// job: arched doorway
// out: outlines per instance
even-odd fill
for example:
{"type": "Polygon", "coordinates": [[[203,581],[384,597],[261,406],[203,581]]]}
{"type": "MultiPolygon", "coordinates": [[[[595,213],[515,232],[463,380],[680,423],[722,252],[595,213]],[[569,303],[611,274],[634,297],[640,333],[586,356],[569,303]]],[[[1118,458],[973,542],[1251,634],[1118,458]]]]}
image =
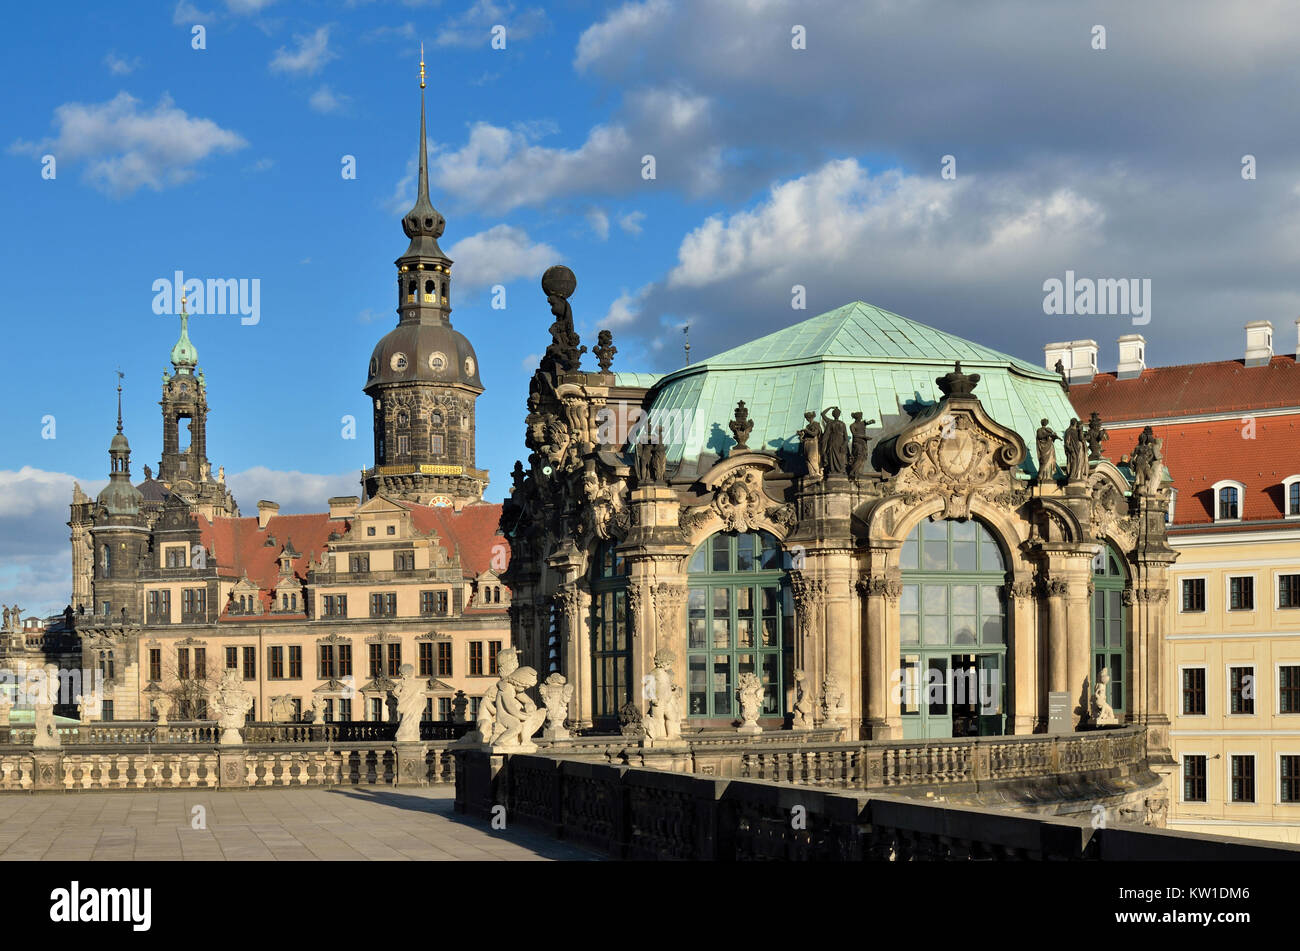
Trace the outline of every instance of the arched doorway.
{"type": "Polygon", "coordinates": [[[755,673],[764,687],[761,717],[784,716],[786,685],[792,683],[793,631],[791,600],[787,581],[788,557],[781,550],[780,542],[772,534],[761,531],[748,533],[722,532],[712,535],[697,548],[688,564],[687,640],[687,714],[690,718],[733,720],[740,716],[736,693],[738,678],[745,673],[755,673]]]}
{"type": "Polygon", "coordinates": [[[901,695],[900,709],[904,738],[943,737],[1004,734],[1007,703],[1007,628],[1005,604],[1006,564],[1000,546],[985,526],[976,520],[923,521],[908,536],[901,551],[902,589],[900,601],[901,695]]]}
{"type": "Polygon", "coordinates": [[[1126,692],[1128,683],[1127,638],[1127,618],[1122,596],[1127,583],[1122,557],[1107,543],[1094,559],[1093,565],[1091,686],[1094,690],[1103,667],[1109,669],[1111,678],[1108,694],[1109,701],[1118,719],[1122,721],[1128,708],[1126,692]]]}

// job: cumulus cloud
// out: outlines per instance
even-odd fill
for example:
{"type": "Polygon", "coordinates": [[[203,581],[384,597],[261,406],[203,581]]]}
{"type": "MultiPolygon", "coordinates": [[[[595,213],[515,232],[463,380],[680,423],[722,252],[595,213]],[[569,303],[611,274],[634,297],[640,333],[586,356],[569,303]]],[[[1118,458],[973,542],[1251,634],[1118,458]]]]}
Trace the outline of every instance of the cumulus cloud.
{"type": "Polygon", "coordinates": [[[618,220],[618,223],[621,229],[630,234],[639,235],[643,232],[642,224],[646,216],[644,212],[638,211],[634,211],[621,215],[618,220]]]}
{"type": "Polygon", "coordinates": [[[180,26],[189,26],[209,23],[216,19],[215,15],[211,12],[205,12],[200,10],[188,0],[179,0],[173,12],[173,25],[180,26]]]}
{"type": "Polygon", "coordinates": [[[508,47],[510,43],[528,39],[544,31],[548,26],[546,14],[540,7],[531,7],[517,12],[514,3],[498,3],[493,0],[476,0],[463,13],[447,20],[435,38],[435,45],[445,47],[487,47],[491,40],[493,27],[505,26],[505,39],[508,47]]]}
{"type": "Polygon", "coordinates": [[[335,496],[360,495],[359,473],[352,471],[332,475],[300,472],[295,470],[274,470],[259,465],[238,473],[227,474],[228,487],[239,503],[243,514],[255,515],[257,501],[266,500],[278,502],[282,514],[308,513],[326,511],[328,507],[328,499],[335,496]]]}
{"type": "Polygon", "coordinates": [[[463,289],[471,289],[506,283],[519,278],[539,277],[544,270],[559,259],[559,253],[550,245],[532,241],[523,229],[502,224],[458,241],[447,249],[448,256],[457,262],[455,273],[456,284],[463,289]]]}
{"type": "Polygon", "coordinates": [[[59,161],[86,162],[85,179],[98,188],[117,197],[128,195],[144,186],[158,191],[194,178],[194,165],[215,153],[234,151],[248,145],[242,137],[208,119],[192,117],[176,107],[170,96],[164,95],[152,110],[142,109],[139,101],[124,91],[107,102],[95,104],[67,103],[56,108],[53,122],[58,134],[37,142],[16,141],[9,150],[32,155],[53,154],[59,161]]]}
{"type": "Polygon", "coordinates": [[[117,76],[128,75],[142,64],[138,56],[129,60],[119,55],[114,51],[110,51],[105,57],[104,62],[111,74],[117,76]]]}
{"type": "Polygon", "coordinates": [[[608,215],[602,210],[598,208],[591,208],[586,214],[586,220],[593,233],[602,241],[607,239],[610,231],[610,223],[608,215]]]}
{"type": "Polygon", "coordinates": [[[292,50],[282,47],[278,49],[270,63],[270,69],[274,72],[282,72],[304,76],[313,75],[337,55],[329,49],[330,25],[323,25],[308,35],[294,35],[296,48],[292,50]]]}
{"type": "Polygon", "coordinates": [[[324,114],[334,113],[344,108],[350,100],[349,96],[335,93],[328,85],[322,85],[309,97],[309,105],[314,111],[324,114]]]}

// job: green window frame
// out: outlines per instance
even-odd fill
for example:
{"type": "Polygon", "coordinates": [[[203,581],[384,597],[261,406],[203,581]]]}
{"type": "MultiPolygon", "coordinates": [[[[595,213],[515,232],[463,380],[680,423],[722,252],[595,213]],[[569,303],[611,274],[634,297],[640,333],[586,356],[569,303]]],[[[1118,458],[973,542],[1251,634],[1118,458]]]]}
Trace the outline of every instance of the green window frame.
{"type": "Polygon", "coordinates": [[[712,535],[698,546],[688,563],[687,638],[687,717],[738,719],[740,705],[735,692],[740,675],[754,672],[763,686],[761,717],[785,716],[785,685],[792,682],[793,614],[788,582],[789,558],[774,535],[763,531],[743,533],[723,532],[712,535]]]}
{"type": "Polygon", "coordinates": [[[1093,561],[1092,629],[1092,684],[1094,689],[1103,668],[1110,669],[1109,702],[1117,715],[1127,711],[1127,614],[1122,595],[1127,585],[1127,577],[1121,556],[1107,543],[1093,561]]]}
{"type": "Polygon", "coordinates": [[[591,575],[591,608],[593,719],[602,721],[602,728],[617,721],[618,711],[631,697],[632,660],[631,655],[631,634],[632,622],[627,595],[629,565],[612,541],[599,546],[595,554],[591,575]]]}

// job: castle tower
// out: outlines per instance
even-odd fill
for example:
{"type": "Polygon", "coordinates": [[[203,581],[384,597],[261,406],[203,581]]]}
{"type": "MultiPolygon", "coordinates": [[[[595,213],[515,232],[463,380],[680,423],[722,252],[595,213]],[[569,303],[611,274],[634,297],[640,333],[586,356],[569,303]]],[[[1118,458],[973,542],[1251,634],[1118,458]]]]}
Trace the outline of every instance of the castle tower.
{"type": "Polygon", "coordinates": [[[99,494],[94,504],[94,523],[90,531],[90,547],[94,563],[92,584],[94,613],[120,619],[124,608],[127,619],[139,621],[141,609],[138,603],[137,582],[142,561],[148,551],[149,535],[147,523],[140,510],[143,496],[130,480],[130,445],[123,431],[121,407],[121,374],[119,370],[117,431],[110,444],[110,482],[99,494]]]}
{"type": "Polygon", "coordinates": [[[365,393],[372,399],[374,434],[374,466],[362,475],[367,497],[379,493],[424,504],[449,504],[457,507],[481,499],[489,475],[475,465],[475,404],[483,390],[476,355],[468,340],[450,324],[451,261],[437,244],[446,223],[429,199],[424,94],[424,65],[422,53],[418,193],[415,205],[403,218],[402,227],[410,242],[404,254],[396,260],[399,324],[379,341],[370,358],[365,393]]]}

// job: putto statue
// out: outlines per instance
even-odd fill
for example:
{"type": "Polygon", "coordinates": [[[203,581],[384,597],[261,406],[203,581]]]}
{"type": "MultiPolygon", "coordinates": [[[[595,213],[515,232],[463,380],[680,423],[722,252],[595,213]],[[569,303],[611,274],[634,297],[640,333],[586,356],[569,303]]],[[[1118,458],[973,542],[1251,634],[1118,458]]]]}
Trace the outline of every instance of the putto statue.
{"type": "Polygon", "coordinates": [[[243,725],[247,714],[254,702],[254,697],[245,687],[237,669],[226,669],[212,699],[212,704],[218,725],[222,730],[220,745],[238,745],[242,743],[240,729],[243,725]]]}
{"type": "Polygon", "coordinates": [[[1056,452],[1054,442],[1061,438],[1050,428],[1048,419],[1042,418],[1036,434],[1036,446],[1038,466],[1038,471],[1035,483],[1041,485],[1054,482],[1057,465],[1056,452]]]}
{"type": "Polygon", "coordinates": [[[1111,678],[1109,668],[1103,668],[1098,675],[1092,698],[1092,714],[1094,725],[1100,726],[1109,725],[1114,725],[1118,722],[1113,709],[1108,700],[1108,689],[1111,678]]]}
{"type": "Polygon", "coordinates": [[[731,451],[736,452],[748,451],[749,447],[747,443],[748,438],[754,427],[753,421],[749,419],[749,413],[744,401],[740,399],[734,411],[734,419],[727,424],[737,444],[731,451]]]}
{"type": "Polygon", "coordinates": [[[481,698],[476,722],[477,730],[466,736],[466,740],[471,742],[475,741],[490,745],[496,731],[497,697],[503,678],[518,668],[518,654],[514,648],[505,648],[497,653],[498,674],[502,679],[488,687],[481,698]]]}
{"type": "Polygon", "coordinates": [[[682,689],[675,684],[673,669],[676,657],[671,650],[661,649],[654,654],[654,668],[646,681],[647,714],[642,722],[646,736],[651,742],[680,740],[681,701],[682,689]]]}
{"type": "Polygon", "coordinates": [[[546,710],[538,708],[526,691],[538,684],[538,676],[534,667],[518,667],[498,683],[496,730],[492,742],[493,751],[532,752],[538,747],[530,740],[546,717],[546,710]]]}
{"type": "Polygon", "coordinates": [[[846,425],[841,418],[841,411],[839,407],[830,407],[822,411],[821,416],[825,429],[821,442],[821,453],[823,469],[828,474],[846,474],[848,470],[848,433],[846,425]],[[827,418],[830,413],[834,418],[827,418]]]}
{"type": "Polygon", "coordinates": [[[392,691],[395,698],[399,722],[395,737],[397,742],[418,742],[420,738],[420,720],[426,708],[426,685],[424,680],[416,677],[414,665],[408,663],[400,666],[398,679],[392,691]]]}
{"type": "Polygon", "coordinates": [[[794,674],[796,699],[793,708],[792,730],[811,730],[814,726],[814,707],[808,686],[806,673],[801,669],[795,669],[794,674]]]}
{"type": "Polygon", "coordinates": [[[549,675],[539,688],[539,692],[546,711],[546,721],[545,736],[549,739],[565,739],[570,735],[565,727],[569,705],[573,695],[574,689],[562,674],[555,672],[549,675]]]}
{"type": "Polygon", "coordinates": [[[868,427],[877,423],[875,419],[864,421],[862,412],[855,412],[851,414],[854,421],[849,427],[852,437],[849,466],[849,476],[856,478],[865,474],[870,460],[869,444],[870,440],[867,434],[868,427]]]}
{"type": "Polygon", "coordinates": [[[739,733],[752,734],[762,733],[762,729],[757,722],[763,698],[763,687],[758,677],[752,672],[741,673],[738,679],[737,696],[740,702],[742,722],[738,729],[739,733]]]}
{"type": "Polygon", "coordinates": [[[806,426],[797,433],[800,443],[801,452],[806,466],[807,479],[814,482],[820,480],[822,471],[821,454],[822,427],[816,420],[816,415],[812,410],[804,413],[806,426]]]}

